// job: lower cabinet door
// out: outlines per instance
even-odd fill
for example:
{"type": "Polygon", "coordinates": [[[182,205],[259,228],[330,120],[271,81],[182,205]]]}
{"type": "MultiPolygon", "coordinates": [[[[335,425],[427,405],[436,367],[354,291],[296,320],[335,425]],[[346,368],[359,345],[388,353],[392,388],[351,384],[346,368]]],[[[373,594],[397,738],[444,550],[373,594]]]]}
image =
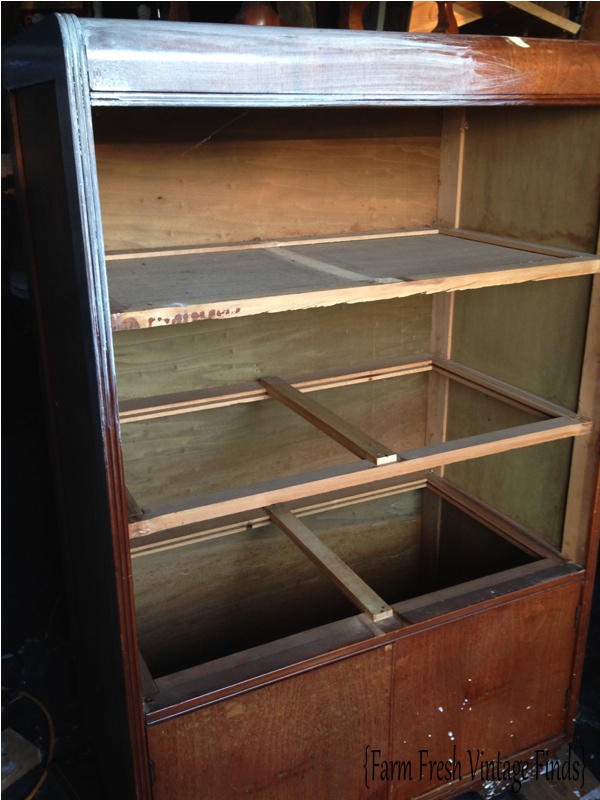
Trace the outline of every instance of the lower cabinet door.
{"type": "Polygon", "coordinates": [[[366,787],[364,767],[366,744],[376,741],[388,749],[389,713],[391,698],[393,647],[389,645],[296,676],[157,724],[148,729],[150,755],[154,762],[154,800],[227,800],[244,797],[268,800],[356,800],[363,798],[378,800],[387,797],[388,787],[383,785],[374,791],[366,787]]]}
{"type": "Polygon", "coordinates": [[[475,606],[461,618],[440,617],[417,630],[402,629],[394,642],[153,724],[148,729],[149,752],[154,764],[154,800],[232,800],[243,796],[264,800],[400,800],[435,793],[436,797],[462,794],[473,781],[480,781],[490,794],[501,791],[521,776],[522,762],[533,754],[528,773],[540,777],[546,760],[564,735],[576,629],[575,621],[582,583],[575,581],[485,608],[475,606]]]}
{"type": "Polygon", "coordinates": [[[528,769],[530,775],[540,777],[546,761],[544,744],[564,734],[576,630],[575,622],[581,582],[547,589],[434,627],[397,642],[395,657],[395,694],[392,724],[392,753],[378,755],[378,761],[398,762],[395,778],[380,769],[378,775],[372,771],[372,783],[389,782],[392,800],[414,797],[444,785],[462,782],[454,792],[464,791],[464,782],[479,779],[489,792],[502,791],[504,773],[509,783],[520,766],[512,757],[527,752],[535,755],[528,769]],[[508,759],[512,765],[505,771],[508,759]]]}

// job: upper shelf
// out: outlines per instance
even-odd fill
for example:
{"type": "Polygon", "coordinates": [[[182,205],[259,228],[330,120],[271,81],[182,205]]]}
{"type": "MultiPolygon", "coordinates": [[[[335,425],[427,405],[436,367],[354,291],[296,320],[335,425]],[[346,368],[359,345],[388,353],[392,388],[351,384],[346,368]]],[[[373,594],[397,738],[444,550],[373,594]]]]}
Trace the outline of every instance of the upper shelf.
{"type": "Polygon", "coordinates": [[[595,256],[461,231],[425,230],[294,242],[263,242],[250,245],[203,247],[180,250],[106,256],[113,330],[137,329],[215,318],[245,316],[261,313],[373,300],[588,274],[596,272],[600,266],[600,260],[595,256]]]}

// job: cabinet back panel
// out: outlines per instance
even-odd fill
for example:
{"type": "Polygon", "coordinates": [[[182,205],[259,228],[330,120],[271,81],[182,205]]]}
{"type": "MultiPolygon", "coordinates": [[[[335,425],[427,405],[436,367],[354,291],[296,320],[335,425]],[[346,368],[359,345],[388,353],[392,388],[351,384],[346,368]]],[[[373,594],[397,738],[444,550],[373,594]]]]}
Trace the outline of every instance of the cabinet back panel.
{"type": "MultiPolygon", "coordinates": [[[[279,402],[271,399],[125,425],[121,431],[127,486],[142,507],[149,508],[172,500],[292,475],[358,460],[353,454],[279,402]]],[[[321,391],[313,394],[314,398],[368,435],[395,451],[423,446],[424,440],[427,394],[427,374],[420,374],[321,391]]]]}
{"type": "Polygon", "coordinates": [[[431,316],[431,296],[416,296],[411,298],[371,303],[362,303],[222,320],[207,320],[170,327],[116,332],[114,342],[119,398],[123,400],[212,387],[256,379],[270,375],[284,376],[361,364],[373,360],[414,355],[429,351],[431,316]]]}
{"type": "Polygon", "coordinates": [[[216,109],[139,109],[133,115],[126,109],[97,109],[96,116],[97,161],[105,243],[107,251],[158,248],[431,226],[435,223],[439,174],[441,114],[437,110],[361,109],[249,109],[245,111],[216,109]]]}
{"type": "MultiPolygon", "coordinates": [[[[199,663],[359,613],[299,549],[275,525],[133,559],[138,624],[141,650],[155,676],[199,663]]],[[[320,538],[381,595],[390,602],[409,597],[417,591],[421,501],[421,491],[413,491],[306,517],[305,522],[320,538]]]]}
{"type": "Polygon", "coordinates": [[[600,110],[590,108],[549,109],[531,108],[512,108],[508,111],[504,109],[469,109],[467,114],[460,222],[461,227],[547,244],[595,253],[598,221],[600,214],[600,110]]]}

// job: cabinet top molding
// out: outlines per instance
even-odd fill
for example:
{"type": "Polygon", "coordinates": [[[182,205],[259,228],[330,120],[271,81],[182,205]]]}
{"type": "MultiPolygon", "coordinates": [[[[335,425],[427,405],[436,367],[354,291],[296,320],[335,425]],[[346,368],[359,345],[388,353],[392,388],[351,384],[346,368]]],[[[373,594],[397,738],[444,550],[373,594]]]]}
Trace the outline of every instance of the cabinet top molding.
{"type": "Polygon", "coordinates": [[[62,50],[65,61],[84,60],[93,105],[191,105],[266,106],[377,105],[419,106],[436,105],[600,105],[600,42],[489,36],[456,36],[187,23],[84,19],[59,14],[33,28],[5,50],[4,85],[11,89],[45,78],[62,50]]]}

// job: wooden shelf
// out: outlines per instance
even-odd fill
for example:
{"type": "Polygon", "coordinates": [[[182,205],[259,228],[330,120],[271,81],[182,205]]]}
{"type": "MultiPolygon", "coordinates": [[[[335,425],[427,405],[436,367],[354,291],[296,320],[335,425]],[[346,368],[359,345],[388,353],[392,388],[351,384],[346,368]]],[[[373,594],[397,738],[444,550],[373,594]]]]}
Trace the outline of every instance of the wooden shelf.
{"type": "Polygon", "coordinates": [[[392,298],[595,273],[600,265],[596,256],[464,231],[424,230],[316,240],[193,248],[168,251],[107,255],[107,266],[113,330],[138,329],[210,319],[239,317],[261,313],[392,298]]]}
{"type": "MultiPolygon", "coordinates": [[[[398,365],[374,366],[373,373],[378,380],[393,379],[416,372],[427,371],[467,386],[476,392],[526,412],[528,417],[513,427],[480,432],[448,441],[435,442],[396,451],[364,435],[362,431],[310,398],[304,392],[327,388],[337,376],[329,372],[320,382],[317,375],[301,390],[286,382],[272,378],[256,382],[262,389],[251,394],[245,385],[238,389],[240,402],[267,400],[273,391],[275,398],[360,458],[296,470],[294,475],[279,474],[274,478],[262,479],[250,485],[233,487],[220,491],[210,491],[170,502],[162,502],[143,510],[133,501],[129,504],[138,510],[130,518],[129,532],[133,541],[158,535],[165,540],[176,540],[189,533],[189,526],[282,503],[287,503],[330,491],[367,486],[386,480],[398,480],[453,463],[586,434],[590,431],[591,423],[570,410],[447,359],[433,356],[430,360],[420,357],[411,364],[407,359],[398,365]]],[[[222,399],[225,404],[235,403],[235,392],[226,388],[208,395],[208,403],[203,394],[191,396],[183,403],[181,396],[155,398],[130,406],[130,422],[158,419],[164,416],[209,410],[222,399]],[[136,405],[143,412],[137,417],[136,405]],[[146,418],[143,413],[146,407],[150,413],[146,418]]],[[[369,370],[365,368],[355,375],[338,373],[342,383],[369,381],[369,370]]],[[[273,449],[281,449],[277,433],[273,430],[273,449]]],[[[294,455],[285,457],[295,463],[294,455]]]]}

